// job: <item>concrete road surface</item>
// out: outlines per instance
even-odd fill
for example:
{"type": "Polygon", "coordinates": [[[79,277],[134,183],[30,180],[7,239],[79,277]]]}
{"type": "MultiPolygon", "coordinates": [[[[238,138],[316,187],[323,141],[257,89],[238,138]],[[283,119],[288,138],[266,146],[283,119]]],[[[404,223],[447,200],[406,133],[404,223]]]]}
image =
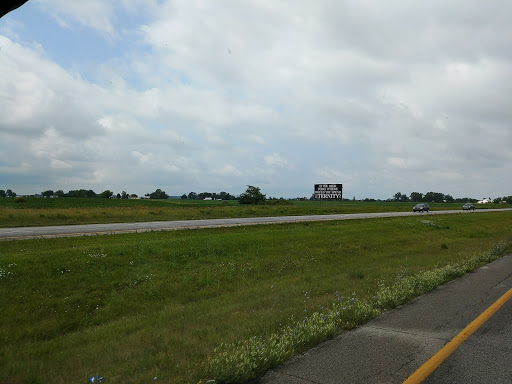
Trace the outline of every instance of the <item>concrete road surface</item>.
{"type": "MultiPolygon", "coordinates": [[[[263,384],[286,384],[401,383],[512,287],[512,255],[508,255],[476,271],[444,285],[404,306],[386,313],[365,325],[343,334],[268,372],[254,383],[263,384]]],[[[423,383],[481,383],[512,384],[512,300],[508,300],[481,328],[473,334],[426,379],[423,383]]]]}
{"type": "Polygon", "coordinates": [[[474,214],[479,212],[512,211],[512,209],[486,209],[471,212],[458,210],[432,211],[428,213],[398,212],[347,214],[292,216],[245,218],[211,219],[205,220],[186,220],[131,223],[97,224],[79,225],[32,227],[0,228],[0,240],[14,240],[45,237],[55,237],[78,236],[155,231],[220,227],[294,222],[319,221],[376,218],[402,216],[411,216],[445,214],[474,214]]]}

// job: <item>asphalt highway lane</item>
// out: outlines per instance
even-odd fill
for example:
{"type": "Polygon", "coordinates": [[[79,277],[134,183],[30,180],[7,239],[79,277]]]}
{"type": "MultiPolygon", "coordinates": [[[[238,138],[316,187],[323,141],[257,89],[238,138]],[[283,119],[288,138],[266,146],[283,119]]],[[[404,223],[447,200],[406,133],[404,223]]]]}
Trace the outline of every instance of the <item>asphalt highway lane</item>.
{"type": "Polygon", "coordinates": [[[422,382],[426,384],[448,384],[460,382],[467,383],[512,383],[512,300],[509,300],[494,314],[429,376],[422,382]]]}
{"type": "Polygon", "coordinates": [[[420,215],[427,216],[441,214],[474,214],[481,212],[503,211],[512,209],[484,209],[486,210],[464,211],[458,210],[430,211],[429,213],[397,212],[320,215],[290,216],[271,217],[241,218],[194,220],[165,221],[130,223],[95,224],[79,225],[32,227],[0,228],[0,240],[17,240],[35,238],[83,236],[106,234],[133,233],[140,232],[177,230],[251,225],[301,222],[377,218],[403,216],[416,216],[420,215]]]}

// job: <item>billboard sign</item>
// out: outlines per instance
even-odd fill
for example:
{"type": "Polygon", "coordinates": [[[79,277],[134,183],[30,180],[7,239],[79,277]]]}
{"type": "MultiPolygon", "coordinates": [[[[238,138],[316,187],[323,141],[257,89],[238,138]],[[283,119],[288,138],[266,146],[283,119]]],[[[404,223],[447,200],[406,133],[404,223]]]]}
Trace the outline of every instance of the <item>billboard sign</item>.
{"type": "Polygon", "coordinates": [[[343,184],[314,184],[314,199],[342,199],[342,192],[343,184]]]}

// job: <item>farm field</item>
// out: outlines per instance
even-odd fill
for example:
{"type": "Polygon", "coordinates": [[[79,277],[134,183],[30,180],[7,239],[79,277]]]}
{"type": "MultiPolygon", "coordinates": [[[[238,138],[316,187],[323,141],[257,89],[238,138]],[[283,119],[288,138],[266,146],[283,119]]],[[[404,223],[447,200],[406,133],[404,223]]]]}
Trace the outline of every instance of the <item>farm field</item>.
{"type": "MultiPolygon", "coordinates": [[[[295,201],[276,205],[269,204],[263,205],[241,205],[236,201],[166,200],[130,200],[91,198],[59,198],[55,199],[29,198],[23,203],[16,203],[14,198],[0,198],[0,227],[12,227],[109,223],[202,219],[254,217],[288,216],[320,214],[411,211],[415,203],[375,202],[362,202],[358,201],[342,202],[295,201]]],[[[462,203],[430,203],[431,210],[441,210],[462,209],[462,203]]],[[[477,206],[478,209],[510,207],[507,205],[489,204],[484,206],[477,206]]]]}
{"type": "MultiPolygon", "coordinates": [[[[512,250],[512,216],[510,212],[485,213],[287,224],[89,237],[0,242],[0,382],[19,383],[82,383],[92,376],[105,376],[105,382],[142,383],[204,383],[211,378],[221,382],[244,381],[284,359],[344,330],[366,321],[385,309],[394,307],[442,283],[512,250]]],[[[143,209],[170,209],[167,202],[150,202],[157,205],[143,209]]],[[[191,207],[200,211],[209,207],[191,207]]]]}

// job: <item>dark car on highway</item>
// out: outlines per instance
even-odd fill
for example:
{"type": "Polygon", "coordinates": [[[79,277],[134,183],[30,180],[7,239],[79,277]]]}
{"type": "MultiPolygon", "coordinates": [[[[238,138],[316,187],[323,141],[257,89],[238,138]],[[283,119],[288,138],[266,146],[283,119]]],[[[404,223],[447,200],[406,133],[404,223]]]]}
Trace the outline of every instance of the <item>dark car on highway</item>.
{"type": "Polygon", "coordinates": [[[413,211],[414,212],[429,212],[429,205],[426,203],[421,203],[414,206],[413,211]]]}
{"type": "Polygon", "coordinates": [[[467,203],[463,205],[462,209],[465,210],[475,210],[475,206],[474,205],[470,203],[467,203]]]}

